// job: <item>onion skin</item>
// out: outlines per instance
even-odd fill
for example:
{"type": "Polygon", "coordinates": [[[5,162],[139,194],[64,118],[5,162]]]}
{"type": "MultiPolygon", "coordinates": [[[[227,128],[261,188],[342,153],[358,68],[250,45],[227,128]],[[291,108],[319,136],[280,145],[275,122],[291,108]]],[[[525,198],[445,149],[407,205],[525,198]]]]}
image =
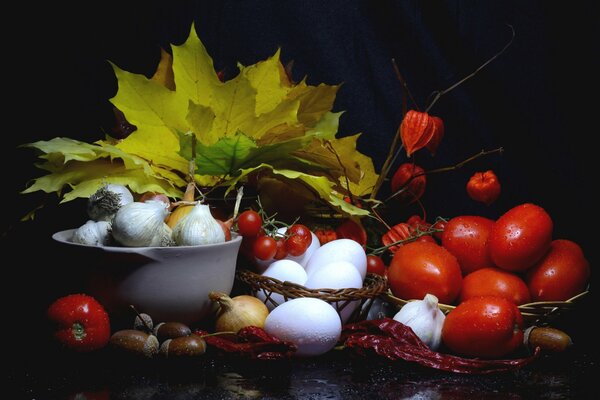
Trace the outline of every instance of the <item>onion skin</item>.
{"type": "Polygon", "coordinates": [[[237,332],[244,327],[253,326],[264,328],[264,323],[270,311],[262,301],[255,297],[247,295],[242,295],[231,298],[226,294],[219,292],[211,292],[209,295],[210,300],[219,303],[220,309],[217,314],[215,325],[216,332],[237,332]]]}

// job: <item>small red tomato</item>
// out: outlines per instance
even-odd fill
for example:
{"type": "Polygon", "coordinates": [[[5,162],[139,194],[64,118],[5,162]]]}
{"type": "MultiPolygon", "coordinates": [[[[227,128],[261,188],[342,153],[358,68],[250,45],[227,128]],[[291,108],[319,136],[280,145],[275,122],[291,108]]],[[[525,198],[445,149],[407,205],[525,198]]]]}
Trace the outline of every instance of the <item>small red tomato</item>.
{"type": "Polygon", "coordinates": [[[289,235],[285,241],[285,246],[288,253],[293,256],[299,256],[305,253],[305,252],[312,242],[312,237],[310,229],[304,225],[300,224],[293,224],[286,232],[286,234],[289,235]]]}
{"type": "Polygon", "coordinates": [[[386,267],[385,264],[381,258],[381,257],[374,255],[368,255],[367,258],[367,273],[371,273],[383,276],[385,276],[386,271],[386,267]]]}
{"type": "Polygon", "coordinates": [[[529,290],[534,301],[564,301],[584,291],[590,278],[590,266],[579,245],[569,240],[554,240],[547,254],[534,266],[527,273],[526,280],[528,284],[529,290]]]}
{"type": "MultiPolygon", "coordinates": [[[[384,246],[388,246],[393,243],[405,240],[411,237],[412,232],[412,228],[406,223],[399,223],[382,236],[381,241],[384,246]]],[[[393,253],[399,249],[402,244],[400,244],[389,247],[388,250],[393,253]]]]}
{"type": "Polygon", "coordinates": [[[418,200],[424,193],[426,188],[426,176],[423,168],[413,163],[402,163],[392,177],[391,185],[391,189],[394,194],[401,189],[405,190],[396,196],[401,201],[407,203],[411,203],[418,200]]]}
{"type": "Polygon", "coordinates": [[[494,221],[480,216],[459,216],[449,220],[445,227],[442,237],[442,245],[456,257],[461,267],[464,276],[480,268],[494,266],[489,253],[488,244],[489,235],[494,225],[494,221]]]}
{"type": "Polygon", "coordinates": [[[414,241],[421,242],[427,242],[437,244],[436,240],[430,235],[424,235],[419,237],[414,241]]]}
{"type": "Polygon", "coordinates": [[[447,221],[443,219],[439,218],[432,224],[432,228],[439,230],[439,231],[434,232],[433,234],[435,238],[441,241],[442,240],[443,232],[444,231],[448,221],[447,221]]]}
{"type": "Polygon", "coordinates": [[[396,251],[388,269],[388,280],[390,288],[394,296],[404,299],[421,299],[428,293],[435,295],[441,303],[450,304],[457,298],[461,288],[462,282],[460,267],[455,257],[443,247],[433,243],[415,241],[402,246],[396,251]]]}
{"type": "Polygon", "coordinates": [[[284,258],[288,255],[288,252],[286,248],[286,241],[282,238],[277,238],[276,241],[276,253],[274,257],[272,257],[276,260],[280,260],[284,258]]]}
{"type": "Polygon", "coordinates": [[[553,223],[551,218],[543,208],[533,204],[525,203],[510,209],[495,222],[489,237],[489,247],[491,259],[496,266],[511,271],[523,271],[527,269],[543,257],[549,249],[552,239],[553,223]]]}
{"type": "Polygon", "coordinates": [[[237,221],[239,234],[245,237],[255,237],[259,235],[261,231],[263,222],[262,218],[258,212],[251,210],[246,210],[241,213],[238,217],[237,221]]]}
{"type": "Polygon", "coordinates": [[[321,246],[329,242],[337,239],[337,235],[333,229],[318,229],[314,232],[315,234],[319,240],[321,246]]]}
{"type": "Polygon", "coordinates": [[[273,259],[276,254],[277,250],[277,244],[274,238],[266,235],[258,236],[254,241],[253,246],[253,253],[256,258],[264,261],[268,260],[273,259]]]}
{"type": "Polygon", "coordinates": [[[109,342],[110,336],[110,323],[108,315],[103,306],[92,297],[84,294],[72,294],[58,299],[50,305],[47,311],[47,317],[57,326],[53,336],[66,347],[79,352],[88,352],[102,348],[109,342]]]}
{"type": "Polygon", "coordinates": [[[344,238],[353,240],[360,244],[361,246],[365,247],[367,242],[367,234],[364,228],[360,223],[348,218],[336,228],[335,232],[338,239],[344,238]]]}
{"type": "Polygon", "coordinates": [[[522,316],[517,306],[509,300],[500,297],[487,296],[469,299],[460,304],[446,316],[442,331],[442,341],[453,352],[465,356],[489,358],[497,358],[505,356],[516,350],[523,343],[523,333],[522,329],[523,321],[522,316]]]}
{"type": "Polygon", "coordinates": [[[491,170],[484,172],[475,172],[466,185],[467,192],[471,199],[481,202],[489,206],[499,197],[501,190],[501,186],[496,174],[491,170]]]}
{"type": "Polygon", "coordinates": [[[427,230],[432,226],[428,223],[418,215],[413,215],[407,219],[406,223],[411,226],[414,230],[426,231],[427,230]]]}
{"type": "Polygon", "coordinates": [[[463,283],[460,295],[460,302],[476,297],[486,296],[486,295],[502,297],[518,305],[524,304],[530,302],[530,295],[528,287],[522,279],[517,275],[498,268],[483,268],[469,274],[463,278],[463,283]]]}

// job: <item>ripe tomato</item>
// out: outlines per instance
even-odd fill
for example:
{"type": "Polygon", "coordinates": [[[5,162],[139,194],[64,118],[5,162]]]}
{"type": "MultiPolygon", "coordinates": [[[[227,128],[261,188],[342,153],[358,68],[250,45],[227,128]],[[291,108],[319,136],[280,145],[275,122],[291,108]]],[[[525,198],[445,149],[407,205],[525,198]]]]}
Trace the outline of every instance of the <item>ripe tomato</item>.
{"type": "Polygon", "coordinates": [[[386,267],[385,264],[381,258],[381,257],[374,255],[367,255],[367,273],[371,273],[383,276],[385,276],[386,271],[386,267]]]}
{"type": "Polygon", "coordinates": [[[424,194],[426,187],[426,176],[423,168],[413,163],[402,163],[392,177],[391,186],[393,194],[402,188],[406,188],[404,191],[396,196],[401,202],[411,203],[419,199],[424,194]],[[411,180],[414,175],[416,177],[411,180]]]}
{"type": "Polygon", "coordinates": [[[538,261],[549,250],[552,239],[553,223],[551,218],[543,208],[530,203],[525,203],[512,208],[499,218],[492,229],[489,239],[489,246],[491,258],[496,266],[511,271],[524,271],[538,261]]]}
{"type": "Polygon", "coordinates": [[[294,224],[287,230],[286,234],[290,234],[285,241],[285,247],[288,253],[293,256],[299,256],[305,253],[305,252],[312,242],[312,237],[310,229],[304,225],[300,224],[294,224]]]}
{"type": "Polygon", "coordinates": [[[481,202],[489,206],[499,197],[501,190],[501,186],[496,174],[491,170],[484,172],[476,172],[469,180],[466,187],[467,192],[471,199],[481,202]]]}
{"type": "Polygon", "coordinates": [[[433,233],[433,236],[437,239],[441,241],[442,240],[443,232],[445,229],[448,221],[440,218],[434,222],[432,226],[432,228],[441,230],[442,231],[437,231],[433,233]]]}
{"type": "Polygon", "coordinates": [[[253,244],[253,253],[256,258],[263,261],[272,259],[276,255],[277,249],[277,244],[274,238],[269,236],[263,235],[258,237],[257,237],[253,244]]]}
{"type": "Polygon", "coordinates": [[[487,296],[469,299],[460,304],[446,316],[442,331],[442,341],[451,351],[461,355],[476,357],[497,358],[507,355],[516,350],[523,343],[523,333],[522,329],[523,319],[518,307],[510,301],[500,297],[487,296]]]}
{"type": "Polygon", "coordinates": [[[277,238],[276,241],[276,253],[273,258],[277,260],[280,260],[284,258],[288,255],[288,252],[286,248],[286,244],[284,239],[282,238],[277,238]]]}
{"type": "Polygon", "coordinates": [[[444,248],[434,243],[415,241],[402,246],[396,251],[388,269],[388,280],[391,291],[397,297],[404,299],[421,299],[428,293],[435,295],[441,303],[451,304],[457,297],[461,289],[462,279],[460,267],[455,257],[444,248]]]}
{"type": "Polygon", "coordinates": [[[469,274],[464,277],[460,297],[460,302],[476,297],[486,296],[486,295],[502,297],[507,299],[518,305],[524,304],[530,302],[530,295],[528,287],[522,279],[517,275],[498,268],[483,268],[469,274]]]}
{"type": "Polygon", "coordinates": [[[241,213],[238,217],[238,230],[239,234],[245,237],[255,237],[259,235],[262,227],[262,218],[258,212],[251,210],[246,210],[241,213]]]}
{"type": "Polygon", "coordinates": [[[488,246],[488,239],[495,221],[479,216],[459,216],[449,220],[444,229],[442,236],[442,245],[456,257],[461,267],[464,276],[480,268],[489,267],[494,265],[490,256],[488,246]]]}
{"type": "Polygon", "coordinates": [[[526,278],[533,301],[563,301],[568,299],[579,293],[583,292],[588,282],[590,275],[590,267],[579,245],[569,240],[554,240],[551,244],[549,252],[533,267],[528,272],[526,278]]]}
{"type": "Polygon", "coordinates": [[[343,238],[354,240],[362,246],[365,247],[367,242],[367,234],[365,229],[360,223],[348,218],[336,228],[335,232],[338,239],[343,238]]]}

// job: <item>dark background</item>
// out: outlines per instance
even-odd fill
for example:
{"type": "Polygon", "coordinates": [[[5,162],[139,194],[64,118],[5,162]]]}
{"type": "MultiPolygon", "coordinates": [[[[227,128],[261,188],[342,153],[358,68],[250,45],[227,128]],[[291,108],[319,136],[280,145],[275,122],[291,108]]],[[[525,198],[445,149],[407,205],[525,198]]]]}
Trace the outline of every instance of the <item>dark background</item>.
{"type": "MultiPolygon", "coordinates": [[[[593,228],[598,224],[592,190],[597,183],[594,139],[598,131],[596,120],[599,20],[590,0],[574,3],[535,1],[263,1],[86,2],[64,5],[48,2],[37,6],[17,5],[21,9],[5,18],[16,18],[17,28],[3,34],[5,101],[3,145],[3,171],[8,183],[3,195],[2,242],[6,284],[16,289],[18,296],[5,299],[9,319],[33,328],[43,323],[42,312],[52,299],[73,289],[73,271],[60,269],[66,262],[53,250],[50,233],[80,225],[83,205],[80,201],[58,206],[55,195],[19,195],[29,180],[42,174],[33,165],[37,159],[31,150],[17,148],[18,144],[64,136],[93,142],[111,131],[114,122],[109,98],[116,94],[116,81],[107,60],[126,70],[151,76],[159,60],[159,48],[184,42],[193,21],[218,70],[224,70],[227,78],[235,77],[237,61],[247,66],[271,56],[280,46],[282,62],[294,60],[294,79],[307,76],[309,84],[342,84],[333,111],[346,110],[341,119],[340,136],[363,132],[358,148],[373,159],[379,171],[401,118],[402,92],[390,63],[394,57],[420,108],[427,104],[431,92],[451,86],[495,54],[510,40],[510,23],[517,34],[509,49],[476,76],[440,99],[430,112],[445,121],[446,134],[435,158],[421,151],[416,160],[427,169],[453,164],[483,149],[504,147],[504,154],[485,157],[457,171],[429,177],[427,190],[422,199],[429,216],[475,214],[496,218],[515,205],[529,201],[544,207],[554,220],[556,238],[568,238],[580,244],[593,267],[599,255],[593,228]],[[474,171],[494,169],[502,183],[502,197],[490,207],[471,201],[464,186],[474,171]],[[43,201],[47,203],[33,222],[19,223],[18,219],[43,201]]],[[[586,315],[593,311],[590,295],[567,326],[576,340],[591,344],[591,333],[584,328],[586,315]]],[[[419,209],[398,209],[399,220],[419,209]]],[[[23,338],[30,339],[35,328],[24,329],[23,338]]],[[[81,259],[79,267],[84,270],[87,261],[81,259]]]]}

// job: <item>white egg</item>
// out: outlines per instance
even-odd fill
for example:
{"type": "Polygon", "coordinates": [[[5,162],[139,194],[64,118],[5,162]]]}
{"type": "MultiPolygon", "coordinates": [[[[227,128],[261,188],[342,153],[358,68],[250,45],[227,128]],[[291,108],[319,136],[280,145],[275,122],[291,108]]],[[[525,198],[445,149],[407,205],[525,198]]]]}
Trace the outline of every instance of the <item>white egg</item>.
{"type": "Polygon", "coordinates": [[[306,266],[306,271],[309,276],[321,267],[336,261],[347,261],[353,264],[360,274],[363,280],[365,279],[367,267],[367,259],[366,254],[362,246],[355,241],[350,239],[338,239],[327,243],[315,250],[308,262],[306,266]]]}
{"type": "MultiPolygon", "coordinates": [[[[316,249],[320,248],[320,243],[318,237],[311,231],[312,240],[311,243],[305,252],[305,253],[299,256],[294,256],[288,255],[282,259],[291,260],[295,261],[305,268],[308,261],[316,249]]],[[[273,259],[269,260],[262,260],[255,258],[255,262],[259,273],[263,272],[273,263],[278,260],[273,259]]],[[[282,227],[277,230],[278,233],[285,234],[287,227],[282,227]]]]}
{"type": "MultiPolygon", "coordinates": [[[[277,279],[281,281],[287,281],[299,284],[304,285],[307,279],[307,275],[306,272],[302,266],[296,262],[291,260],[282,259],[274,262],[262,273],[262,275],[277,279]]],[[[267,300],[267,293],[263,290],[259,290],[255,296],[264,302],[271,311],[275,306],[275,304],[281,304],[285,302],[285,298],[280,294],[272,292],[267,300]]]]}
{"type": "Polygon", "coordinates": [[[342,326],[339,316],[333,307],[325,301],[314,298],[297,298],[288,301],[275,308],[267,317],[264,328],[266,332],[282,340],[291,342],[297,346],[297,351],[295,355],[302,357],[321,355],[332,349],[340,338],[342,326]]]}
{"type": "MultiPolygon", "coordinates": [[[[327,288],[332,289],[357,288],[362,288],[363,284],[363,280],[360,274],[354,265],[347,261],[336,261],[323,266],[317,269],[309,276],[304,285],[308,288],[313,289],[327,288]]],[[[343,302],[332,303],[332,305],[339,313],[342,323],[346,323],[356,308],[360,305],[360,301],[356,300],[347,304],[343,302]]]]}

